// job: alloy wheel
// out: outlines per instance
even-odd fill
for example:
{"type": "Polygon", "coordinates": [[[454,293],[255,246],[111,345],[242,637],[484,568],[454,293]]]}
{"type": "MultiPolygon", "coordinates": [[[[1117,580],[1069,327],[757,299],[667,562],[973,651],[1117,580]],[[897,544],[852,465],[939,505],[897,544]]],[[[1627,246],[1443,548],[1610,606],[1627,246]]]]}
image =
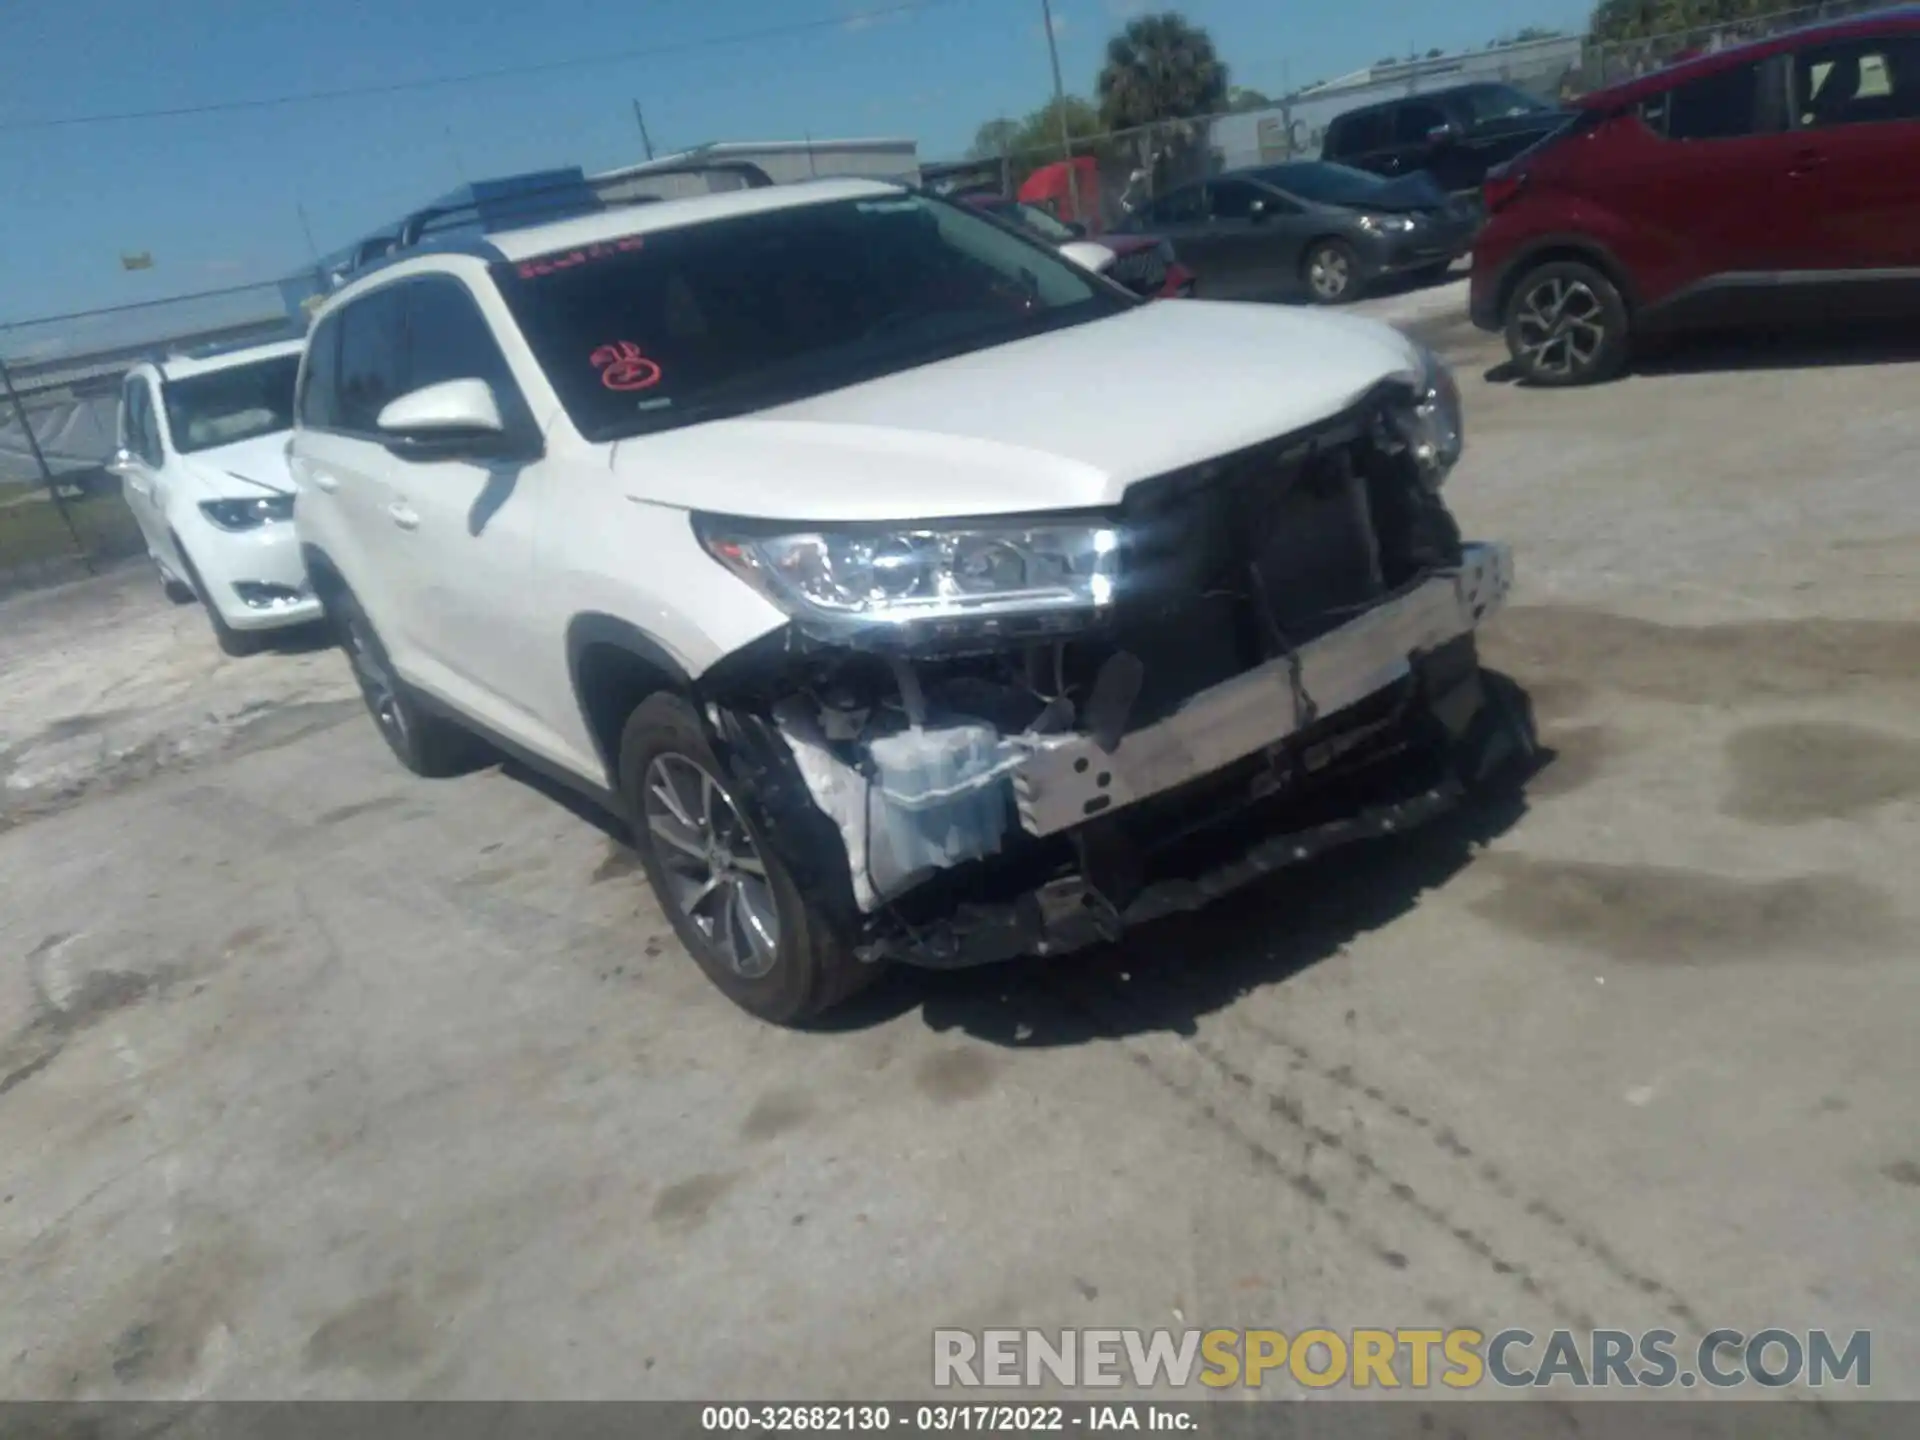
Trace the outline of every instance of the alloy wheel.
{"type": "Polygon", "coordinates": [[[1309,261],[1308,276],[1309,284],[1317,296],[1326,300],[1338,299],[1346,290],[1352,277],[1347,255],[1329,246],[1316,251],[1309,261]]]}
{"type": "Polygon", "coordinates": [[[1524,293],[1516,318],[1514,331],[1522,359],[1538,374],[1568,378],[1592,367],[1606,342],[1605,312],[1600,298],[1584,280],[1556,277],[1543,280],[1524,293]]]}
{"type": "Polygon", "coordinates": [[[780,930],[777,907],[764,863],[726,787],[701,764],[676,752],[654,756],[644,776],[643,820],[670,894],[663,899],[678,907],[723,963],[742,979],[758,979],[771,971],[777,961],[780,930]]]}

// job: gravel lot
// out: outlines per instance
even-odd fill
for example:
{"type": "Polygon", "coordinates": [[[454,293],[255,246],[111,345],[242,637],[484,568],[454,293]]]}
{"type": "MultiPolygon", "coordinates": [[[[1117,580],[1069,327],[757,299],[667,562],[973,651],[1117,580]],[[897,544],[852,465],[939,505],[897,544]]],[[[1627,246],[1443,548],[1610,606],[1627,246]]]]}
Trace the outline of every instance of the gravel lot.
{"type": "Polygon", "coordinates": [[[0,606],[0,927],[0,1396],[909,1397],[927,1391],[934,1325],[1394,1325],[1873,1328],[1876,1397],[1918,1398],[1920,895],[1920,489],[1919,365],[1846,349],[1696,350],[1592,392],[1530,393],[1485,378],[1496,348],[1448,318],[1442,290],[1377,305],[1427,332],[1461,364],[1471,448],[1451,487],[1467,530],[1516,543],[1522,588],[1487,649],[1533,691],[1553,757],[1519,804],[1334,859],[1104,952],[953,976],[895,975],[828,1033],[784,1034],[734,1013],[683,958],[618,841],[514,772],[421,783],[393,766],[327,651],[221,659],[197,610],[168,607],[144,570],[0,606]]]}

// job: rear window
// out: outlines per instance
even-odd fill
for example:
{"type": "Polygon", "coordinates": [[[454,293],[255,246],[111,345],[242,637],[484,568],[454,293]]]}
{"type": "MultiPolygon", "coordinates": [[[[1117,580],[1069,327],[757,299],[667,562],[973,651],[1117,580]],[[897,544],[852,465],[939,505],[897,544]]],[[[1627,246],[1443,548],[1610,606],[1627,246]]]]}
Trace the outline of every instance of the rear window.
{"type": "Polygon", "coordinates": [[[595,441],[642,434],[781,404],[912,367],[1118,313],[1132,302],[1040,244],[948,202],[904,193],[778,209],[495,266],[496,280],[531,348],[579,431],[595,441]]]}

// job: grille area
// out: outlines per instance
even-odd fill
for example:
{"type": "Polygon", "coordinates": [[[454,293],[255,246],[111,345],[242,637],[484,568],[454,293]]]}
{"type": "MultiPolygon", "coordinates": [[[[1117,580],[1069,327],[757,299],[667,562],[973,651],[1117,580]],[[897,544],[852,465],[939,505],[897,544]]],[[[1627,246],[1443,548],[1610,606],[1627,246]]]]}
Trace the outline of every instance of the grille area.
{"type": "Polygon", "coordinates": [[[1167,271],[1166,263],[1156,247],[1117,257],[1107,274],[1116,282],[1138,293],[1148,295],[1156,294],[1164,287],[1167,271]]]}
{"type": "Polygon", "coordinates": [[[1125,530],[1129,536],[1111,633],[1101,641],[1082,644],[1077,669],[1094,672],[1114,650],[1126,650],[1143,662],[1142,684],[1129,718],[1129,728],[1151,724],[1196,692],[1255,667],[1335,628],[1389,593],[1375,513],[1375,494],[1404,485],[1395,460],[1376,447],[1372,422],[1379,404],[1371,402],[1326,425],[1135,487],[1128,497],[1125,530]]]}

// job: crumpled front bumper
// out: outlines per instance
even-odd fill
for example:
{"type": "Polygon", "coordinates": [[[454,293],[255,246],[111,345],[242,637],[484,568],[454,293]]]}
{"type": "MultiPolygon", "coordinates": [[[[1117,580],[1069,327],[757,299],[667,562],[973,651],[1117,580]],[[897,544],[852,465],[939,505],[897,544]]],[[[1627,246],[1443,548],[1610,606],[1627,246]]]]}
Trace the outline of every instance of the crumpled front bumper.
{"type": "MultiPolygon", "coordinates": [[[[1443,754],[1351,808],[1276,827],[1201,872],[1151,881],[1114,901],[1087,873],[1061,875],[1010,901],[962,900],[935,922],[888,930],[883,919],[856,949],[867,960],[893,959],[928,968],[963,968],[1028,954],[1055,955],[1116,938],[1128,927],[1206,905],[1248,883],[1342,845],[1414,828],[1454,807],[1469,787],[1532,750],[1531,720],[1511,710],[1504,693],[1481,682],[1470,637],[1504,602],[1513,582],[1510,553],[1504,545],[1467,545],[1461,566],[1429,577],[1280,660],[1203,691],[1166,719],[1126,735],[1109,752],[1086,733],[1020,738],[1030,751],[1013,773],[1019,823],[1034,836],[1062,835],[1221,772],[1299,736],[1309,764],[1329,721],[1406,680],[1413,683],[1445,743],[1443,754]],[[1433,689],[1435,660],[1453,653],[1450,677],[1433,689]]],[[[1336,734],[1324,748],[1336,755],[1345,742],[1336,734]]]]}
{"type": "Polygon", "coordinates": [[[1360,701],[1409,674],[1410,658],[1472,631],[1504,603],[1512,583],[1511,554],[1504,544],[1468,544],[1459,568],[1432,576],[1282,658],[1199,693],[1164,720],[1127,735],[1110,753],[1093,736],[1080,732],[1023,739],[1030,752],[1012,774],[1021,828],[1037,836],[1051,835],[1221,769],[1360,701]]]}

